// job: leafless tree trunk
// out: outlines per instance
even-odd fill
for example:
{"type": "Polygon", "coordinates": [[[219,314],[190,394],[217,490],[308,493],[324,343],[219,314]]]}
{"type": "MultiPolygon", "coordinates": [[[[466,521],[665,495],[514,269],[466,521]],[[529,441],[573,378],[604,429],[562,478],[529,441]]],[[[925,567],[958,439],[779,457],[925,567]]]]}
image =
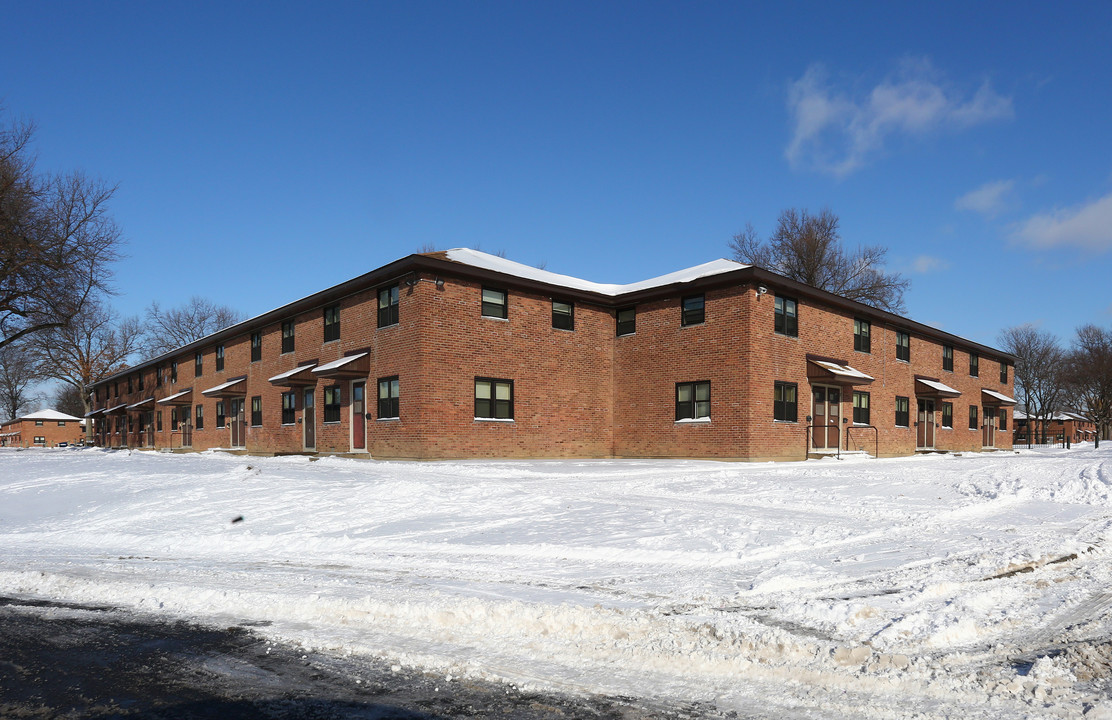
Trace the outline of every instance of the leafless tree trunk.
{"type": "Polygon", "coordinates": [[[157,302],[153,302],[146,311],[144,334],[142,341],[142,353],[145,359],[151,359],[242,321],[245,316],[228,306],[220,306],[204,298],[194,297],[180,307],[163,310],[157,302]]]}
{"type": "Polygon", "coordinates": [[[65,384],[59,386],[54,393],[52,401],[52,408],[60,412],[81,418],[87,412],[86,403],[80,391],[72,385],[65,384]]]}
{"type": "Polygon", "coordinates": [[[47,332],[36,334],[31,344],[41,376],[58,380],[80,393],[84,415],[90,408],[89,388],[94,383],[126,367],[128,361],[137,351],[141,334],[138,318],[117,319],[114,313],[98,304],[90,304],[65,327],[54,328],[47,332]]]}
{"type": "Polygon", "coordinates": [[[108,292],[112,261],[117,260],[121,234],[106,208],[116,189],[77,172],[67,175],[38,175],[29,148],[35,130],[29,123],[17,123],[0,131],[0,348],[29,335],[65,325],[96,295],[108,292]]]}
{"type": "Polygon", "coordinates": [[[4,419],[14,419],[30,409],[30,405],[38,399],[29,391],[39,379],[33,359],[21,344],[10,344],[5,346],[0,346],[0,413],[4,419]]]}
{"type": "Polygon", "coordinates": [[[1000,347],[1016,357],[1015,371],[1015,384],[1023,400],[1024,410],[1028,416],[1028,438],[1032,439],[1035,433],[1040,430],[1044,437],[1047,425],[1056,410],[1060,409],[1064,399],[1064,378],[1065,354],[1057,337],[1030,324],[1026,324],[1005,329],[998,337],[1000,347]]]}
{"type": "Polygon", "coordinates": [[[829,292],[898,314],[906,312],[903,297],[911,283],[898,273],[885,272],[883,268],[887,250],[881,246],[863,246],[850,254],[842,248],[839,232],[839,218],[827,208],[815,215],[793,209],[784,210],[779,217],[777,230],[767,241],[761,242],[751,223],[729,243],[736,260],[763,268],[829,292]]]}
{"type": "Polygon", "coordinates": [[[1092,325],[1087,325],[1078,329],[1067,363],[1067,391],[1072,402],[1095,423],[1097,431],[1096,447],[1106,430],[1112,426],[1112,331],[1092,325]]]}

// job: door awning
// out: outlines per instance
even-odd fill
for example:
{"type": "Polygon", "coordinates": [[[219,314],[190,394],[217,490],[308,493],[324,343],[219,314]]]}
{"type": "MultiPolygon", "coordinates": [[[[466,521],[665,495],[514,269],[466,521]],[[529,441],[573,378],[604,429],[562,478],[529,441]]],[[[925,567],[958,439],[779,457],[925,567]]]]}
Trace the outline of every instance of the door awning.
{"type": "Polygon", "coordinates": [[[153,405],[154,401],[154,397],[152,396],[138,402],[128,405],[126,409],[136,409],[149,404],[153,405]]]}
{"type": "Polygon", "coordinates": [[[190,388],[156,401],[159,405],[190,405],[192,402],[191,392],[192,394],[192,388],[190,388]]]}
{"type": "Polygon", "coordinates": [[[96,409],[89,412],[84,415],[85,418],[89,418],[94,417],[101,415],[105,413],[105,408],[96,409]]]}
{"type": "Polygon", "coordinates": [[[104,410],[104,414],[121,414],[126,413],[127,405],[128,404],[124,403],[104,410]]]}
{"type": "Polygon", "coordinates": [[[955,398],[961,396],[961,392],[935,379],[915,376],[915,393],[917,397],[938,398],[955,398]]]}
{"type": "Polygon", "coordinates": [[[242,376],[219,385],[202,391],[202,395],[207,397],[222,398],[231,398],[242,397],[246,395],[246,376],[242,376]]]}
{"type": "Polygon", "coordinates": [[[990,390],[982,388],[982,405],[1016,406],[1016,400],[1000,393],[990,390]]]}
{"type": "Polygon", "coordinates": [[[268,379],[271,384],[283,387],[292,387],[314,385],[317,381],[317,377],[310,372],[317,366],[314,362],[296,367],[291,370],[281,373],[268,379]]]}
{"type": "Polygon", "coordinates": [[[342,378],[354,379],[367,376],[369,372],[369,352],[361,352],[341,358],[335,361],[320,366],[312,370],[313,376],[325,378],[342,378]]]}
{"type": "Polygon", "coordinates": [[[808,380],[819,381],[840,385],[858,386],[872,383],[874,378],[860,371],[853,368],[844,362],[826,358],[819,358],[808,356],[808,380]]]}

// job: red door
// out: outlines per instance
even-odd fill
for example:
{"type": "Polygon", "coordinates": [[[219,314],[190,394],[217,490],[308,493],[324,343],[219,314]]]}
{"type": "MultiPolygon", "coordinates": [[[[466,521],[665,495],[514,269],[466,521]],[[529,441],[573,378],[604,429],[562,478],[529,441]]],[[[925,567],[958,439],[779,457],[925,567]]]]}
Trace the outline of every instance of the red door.
{"type": "Polygon", "coordinates": [[[814,449],[837,449],[839,445],[840,421],[841,416],[840,403],[840,389],[835,387],[819,386],[813,386],[813,410],[812,429],[813,445],[814,449]]]}
{"type": "Polygon", "coordinates": [[[365,398],[365,381],[358,381],[352,383],[352,401],[351,405],[352,419],[352,450],[362,450],[366,448],[365,398]]]}
{"type": "Polygon", "coordinates": [[[935,405],[934,400],[926,399],[918,399],[918,406],[917,429],[917,447],[931,450],[935,445],[935,405]]]}

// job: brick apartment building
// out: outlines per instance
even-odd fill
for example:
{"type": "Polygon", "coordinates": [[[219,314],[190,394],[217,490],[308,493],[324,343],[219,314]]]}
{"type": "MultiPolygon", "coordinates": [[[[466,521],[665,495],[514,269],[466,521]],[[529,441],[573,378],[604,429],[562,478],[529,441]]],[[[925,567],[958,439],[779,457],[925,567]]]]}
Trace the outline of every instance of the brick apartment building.
{"type": "Polygon", "coordinates": [[[54,447],[64,444],[72,445],[81,442],[85,438],[84,420],[52,409],[46,409],[4,422],[0,427],[0,447],[54,447]]]}
{"type": "Polygon", "coordinates": [[[1070,411],[1055,412],[1048,418],[1040,420],[1030,417],[1022,410],[1013,409],[1014,430],[1013,439],[1016,445],[1031,443],[1064,442],[1076,443],[1096,440],[1097,431],[1095,423],[1086,416],[1070,411]]]}
{"type": "Polygon", "coordinates": [[[845,449],[891,456],[926,450],[974,451],[1011,447],[1012,355],[758,269],[723,259],[632,285],[597,284],[522,265],[479,252],[461,249],[413,255],[274,310],[121,372],[93,386],[95,442],[107,446],[241,450],[253,453],[350,453],[382,458],[542,457],[675,457],[786,461],[845,449]]]}

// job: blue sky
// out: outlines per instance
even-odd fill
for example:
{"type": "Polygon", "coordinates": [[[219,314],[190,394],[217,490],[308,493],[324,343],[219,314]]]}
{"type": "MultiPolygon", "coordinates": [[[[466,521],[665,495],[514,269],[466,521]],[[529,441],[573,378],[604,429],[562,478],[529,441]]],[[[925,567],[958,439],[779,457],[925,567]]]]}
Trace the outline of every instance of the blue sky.
{"type": "Polygon", "coordinates": [[[130,244],[118,268],[116,309],[137,314],[153,300],[170,307],[199,294],[253,315],[425,248],[473,247],[597,282],[632,282],[729,255],[728,240],[750,221],[764,237],[783,208],[829,209],[840,216],[844,243],[887,245],[890,268],[910,276],[909,316],[990,345],[1003,327],[1034,321],[1068,339],[1081,323],[1112,324],[1112,78],[1112,3],[569,3],[500,2],[294,3],[3,2],[0,8],[9,31],[0,47],[0,98],[10,115],[36,121],[40,169],[81,169],[120,185],[112,209],[130,244]]]}

